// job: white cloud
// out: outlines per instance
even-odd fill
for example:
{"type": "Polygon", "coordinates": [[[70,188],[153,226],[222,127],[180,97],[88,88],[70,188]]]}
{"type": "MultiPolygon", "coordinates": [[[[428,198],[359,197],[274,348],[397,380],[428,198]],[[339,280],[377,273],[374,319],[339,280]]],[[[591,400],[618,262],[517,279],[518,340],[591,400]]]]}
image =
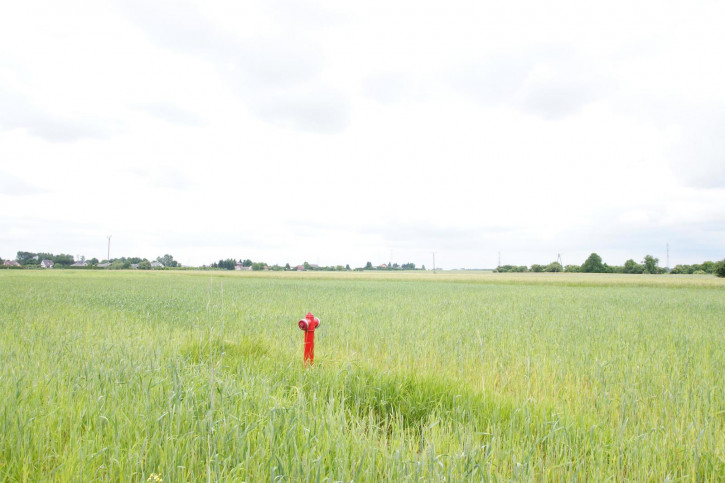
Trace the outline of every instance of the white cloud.
{"type": "Polygon", "coordinates": [[[603,97],[613,88],[613,82],[604,72],[597,72],[598,66],[588,57],[573,50],[569,47],[544,47],[538,46],[529,51],[503,54],[499,53],[459,68],[455,70],[452,83],[454,87],[485,105],[513,107],[536,114],[546,119],[560,119],[576,113],[586,105],[603,97]]]}
{"type": "Polygon", "coordinates": [[[17,196],[21,197],[37,195],[44,192],[44,190],[35,185],[32,181],[27,179],[27,177],[19,177],[6,172],[0,172],[0,195],[17,196]]]}
{"type": "Polygon", "coordinates": [[[22,94],[4,91],[0,85],[0,130],[9,130],[18,129],[26,131],[30,135],[52,142],[71,142],[86,138],[95,138],[104,137],[108,134],[100,119],[78,118],[63,114],[57,114],[45,111],[24,98],[22,94]]]}
{"type": "Polygon", "coordinates": [[[674,171],[679,177],[692,186],[707,188],[725,188],[725,104],[715,105],[702,109],[697,109],[686,123],[678,125],[672,163],[674,171]]]}
{"type": "Polygon", "coordinates": [[[172,103],[160,102],[154,102],[156,103],[144,104],[140,104],[138,107],[139,109],[168,122],[191,126],[203,124],[203,121],[199,115],[179,107],[172,103]]]}

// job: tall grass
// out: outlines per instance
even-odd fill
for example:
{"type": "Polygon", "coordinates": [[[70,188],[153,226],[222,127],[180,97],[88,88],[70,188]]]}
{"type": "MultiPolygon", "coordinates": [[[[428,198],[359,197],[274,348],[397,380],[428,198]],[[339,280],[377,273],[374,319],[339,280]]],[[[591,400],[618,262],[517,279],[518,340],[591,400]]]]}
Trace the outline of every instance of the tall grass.
{"type": "Polygon", "coordinates": [[[401,274],[285,275],[169,273],[26,272],[5,271],[0,280],[0,481],[144,481],[155,473],[166,481],[287,479],[295,481],[454,480],[474,479],[722,481],[725,473],[725,285],[716,279],[643,277],[636,283],[621,277],[515,277],[469,274],[401,274]],[[303,370],[302,335],[295,322],[309,310],[324,322],[316,337],[316,366],[303,370]]]}

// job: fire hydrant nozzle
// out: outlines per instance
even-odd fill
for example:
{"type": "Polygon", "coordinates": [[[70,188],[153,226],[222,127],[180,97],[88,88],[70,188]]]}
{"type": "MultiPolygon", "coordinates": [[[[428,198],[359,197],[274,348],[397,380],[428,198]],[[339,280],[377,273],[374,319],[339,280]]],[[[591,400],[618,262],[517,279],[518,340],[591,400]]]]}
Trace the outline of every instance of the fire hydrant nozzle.
{"type": "Polygon", "coordinates": [[[307,313],[304,319],[299,320],[298,327],[305,332],[304,345],[304,361],[305,365],[312,365],[314,361],[314,330],[320,326],[320,320],[311,313],[307,313]]]}

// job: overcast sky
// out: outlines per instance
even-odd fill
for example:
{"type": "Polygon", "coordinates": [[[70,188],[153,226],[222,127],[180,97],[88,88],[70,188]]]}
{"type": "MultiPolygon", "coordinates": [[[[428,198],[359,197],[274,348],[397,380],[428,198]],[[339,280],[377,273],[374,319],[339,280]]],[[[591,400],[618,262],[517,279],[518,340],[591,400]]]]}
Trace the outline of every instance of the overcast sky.
{"type": "Polygon", "coordinates": [[[39,1],[5,2],[0,25],[0,258],[14,258],[17,251],[41,251],[106,258],[107,235],[111,235],[111,255],[155,258],[168,252],[184,265],[208,264],[221,258],[244,258],[278,264],[416,263],[447,268],[482,268],[505,264],[550,263],[560,254],[564,264],[580,264],[594,251],[612,266],[653,254],[664,267],[669,242],[670,265],[725,259],[725,3],[716,1],[391,2],[281,1],[39,1]]]}

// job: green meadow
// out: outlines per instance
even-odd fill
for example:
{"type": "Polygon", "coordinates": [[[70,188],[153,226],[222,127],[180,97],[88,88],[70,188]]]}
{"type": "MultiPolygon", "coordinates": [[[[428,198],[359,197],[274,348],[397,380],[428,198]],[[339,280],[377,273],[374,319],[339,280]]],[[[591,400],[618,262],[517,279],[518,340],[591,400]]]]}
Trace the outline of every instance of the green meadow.
{"type": "Polygon", "coordinates": [[[725,481],[725,280],[710,276],[446,273],[305,273],[41,271],[3,271],[0,279],[0,481],[410,481],[552,481],[725,481]],[[296,324],[309,310],[322,320],[315,339],[315,367],[303,369],[303,335],[296,324]]]}

